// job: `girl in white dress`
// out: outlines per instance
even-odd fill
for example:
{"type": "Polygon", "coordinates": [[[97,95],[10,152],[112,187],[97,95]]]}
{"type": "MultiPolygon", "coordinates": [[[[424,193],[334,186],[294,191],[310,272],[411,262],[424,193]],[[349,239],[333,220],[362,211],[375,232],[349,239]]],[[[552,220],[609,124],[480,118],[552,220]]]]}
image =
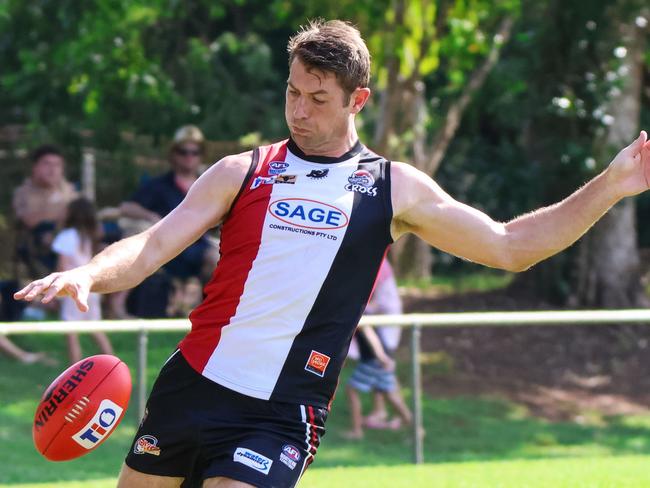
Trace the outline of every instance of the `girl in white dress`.
{"type": "MultiPolygon", "coordinates": [[[[94,205],[88,199],[80,198],[70,202],[67,208],[67,214],[63,230],[57,235],[52,244],[52,249],[58,254],[57,271],[65,271],[86,264],[91,260],[95,250],[98,233],[98,225],[94,205]]],[[[98,294],[91,293],[88,300],[89,310],[85,313],[78,310],[72,298],[64,297],[60,299],[60,319],[67,321],[90,320],[101,320],[101,304],[98,294]]],[[[69,333],[67,337],[69,359],[72,364],[82,359],[82,353],[77,333],[69,333]]],[[[91,335],[103,354],[113,354],[112,346],[106,334],[102,332],[95,332],[91,335]]]]}

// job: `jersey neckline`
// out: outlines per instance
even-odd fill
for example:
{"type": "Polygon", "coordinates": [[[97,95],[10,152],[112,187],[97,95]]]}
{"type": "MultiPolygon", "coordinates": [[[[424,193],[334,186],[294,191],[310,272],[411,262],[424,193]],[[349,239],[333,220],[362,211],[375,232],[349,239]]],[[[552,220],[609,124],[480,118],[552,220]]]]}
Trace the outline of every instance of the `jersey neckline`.
{"type": "Polygon", "coordinates": [[[323,156],[317,155],[307,155],[299,148],[293,139],[289,138],[287,143],[287,147],[290,152],[298,158],[308,162],[326,164],[332,164],[346,161],[354,157],[362,152],[363,146],[358,139],[352,148],[342,155],[338,157],[323,156]]]}

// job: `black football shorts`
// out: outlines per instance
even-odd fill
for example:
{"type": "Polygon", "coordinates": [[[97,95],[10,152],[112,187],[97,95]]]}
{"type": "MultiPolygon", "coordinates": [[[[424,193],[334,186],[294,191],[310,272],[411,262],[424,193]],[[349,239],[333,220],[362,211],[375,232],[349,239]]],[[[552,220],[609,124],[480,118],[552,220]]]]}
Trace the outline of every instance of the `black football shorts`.
{"type": "Polygon", "coordinates": [[[177,350],[163,367],[154,385],[148,401],[144,417],[125,461],[128,466],[139,472],[161,476],[184,477],[183,488],[200,487],[205,478],[221,476],[248,483],[257,487],[294,487],[307,466],[312,462],[324,431],[328,410],[321,407],[263,400],[244,395],[224,387],[204,377],[193,369],[177,350]]]}

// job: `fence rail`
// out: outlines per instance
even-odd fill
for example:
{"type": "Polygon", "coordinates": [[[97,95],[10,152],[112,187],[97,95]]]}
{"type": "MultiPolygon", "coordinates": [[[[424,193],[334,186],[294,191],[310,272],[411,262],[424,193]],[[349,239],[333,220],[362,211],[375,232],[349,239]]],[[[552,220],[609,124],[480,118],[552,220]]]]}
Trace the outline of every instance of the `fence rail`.
{"type": "MultiPolygon", "coordinates": [[[[422,396],[420,354],[421,327],[462,327],[556,325],[650,324],[650,310],[640,309],[626,310],[545,311],[418,314],[364,316],[361,320],[361,325],[394,325],[411,328],[411,351],[414,424],[413,429],[414,445],[413,462],[419,464],[424,461],[422,427],[422,396]]],[[[124,321],[119,320],[52,322],[0,322],[0,335],[23,334],[86,332],[138,332],[138,357],[136,385],[138,414],[143,416],[146,398],[146,373],[148,333],[153,332],[190,330],[190,322],[186,319],[145,319],[124,321]]]]}

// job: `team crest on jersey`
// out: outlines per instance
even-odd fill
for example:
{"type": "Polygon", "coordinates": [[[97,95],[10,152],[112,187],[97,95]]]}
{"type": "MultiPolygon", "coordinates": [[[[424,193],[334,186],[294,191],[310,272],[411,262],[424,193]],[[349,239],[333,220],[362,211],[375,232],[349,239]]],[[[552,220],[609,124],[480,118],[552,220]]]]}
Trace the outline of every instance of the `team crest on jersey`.
{"type": "Polygon", "coordinates": [[[371,196],[377,196],[377,188],[374,186],[375,180],[372,174],[368,170],[360,169],[355,171],[348,178],[349,183],[344,186],[347,191],[352,191],[371,196]]]}
{"type": "Polygon", "coordinates": [[[271,175],[279,175],[285,172],[289,166],[289,163],[287,163],[283,161],[273,161],[269,163],[269,168],[268,173],[271,175]]]}
{"type": "Polygon", "coordinates": [[[161,455],[160,454],[160,447],[158,447],[158,440],[156,437],[149,435],[144,435],[140,437],[135,441],[133,452],[136,454],[149,454],[157,456],[161,455]]]}
{"type": "Polygon", "coordinates": [[[330,357],[322,353],[312,350],[306,365],[305,368],[306,371],[313,373],[323,378],[326,369],[330,361],[330,357]]]}
{"type": "Polygon", "coordinates": [[[327,177],[328,173],[329,173],[329,169],[326,169],[322,170],[311,170],[306,176],[313,179],[323,179],[323,178],[327,177]]]}

